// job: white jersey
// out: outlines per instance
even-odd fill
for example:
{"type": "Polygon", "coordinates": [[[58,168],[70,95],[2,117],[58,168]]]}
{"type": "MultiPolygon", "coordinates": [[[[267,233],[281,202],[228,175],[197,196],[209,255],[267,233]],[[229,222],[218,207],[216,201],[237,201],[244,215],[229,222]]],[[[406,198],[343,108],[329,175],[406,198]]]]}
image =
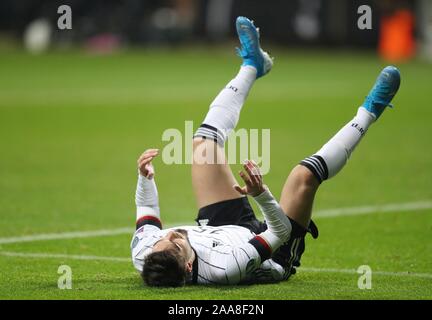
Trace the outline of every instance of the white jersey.
{"type": "Polygon", "coordinates": [[[268,282],[279,281],[285,278],[285,270],[270,259],[261,263],[263,257],[268,249],[264,241],[248,229],[240,226],[232,225],[226,225],[217,227],[207,226],[182,226],[166,229],[162,229],[152,224],[146,224],[135,231],[131,244],[133,265],[141,273],[143,269],[145,256],[151,252],[154,244],[167,234],[170,230],[179,229],[187,230],[190,243],[196,254],[196,258],[193,265],[192,282],[200,284],[234,284],[250,282],[268,282]]]}
{"type": "Polygon", "coordinates": [[[291,231],[291,224],[281,208],[268,189],[254,198],[266,218],[267,230],[259,234],[255,234],[248,229],[237,225],[225,225],[217,227],[207,226],[187,226],[168,229],[162,229],[157,189],[154,179],[148,179],[139,175],[136,192],[137,218],[136,223],[138,227],[131,242],[132,258],[134,266],[139,272],[143,271],[145,257],[152,252],[154,244],[167,234],[172,229],[183,229],[187,230],[190,243],[196,254],[192,270],[192,283],[209,284],[235,284],[249,282],[273,282],[285,279],[287,274],[283,267],[276,263],[270,258],[273,252],[279,248],[289,238],[291,231]]]}

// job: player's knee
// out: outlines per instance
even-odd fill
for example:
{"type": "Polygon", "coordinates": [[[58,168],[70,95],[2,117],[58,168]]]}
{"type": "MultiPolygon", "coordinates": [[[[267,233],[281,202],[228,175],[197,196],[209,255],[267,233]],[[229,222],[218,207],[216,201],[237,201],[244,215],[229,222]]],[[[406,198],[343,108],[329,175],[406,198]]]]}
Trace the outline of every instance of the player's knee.
{"type": "Polygon", "coordinates": [[[307,168],[306,167],[301,165],[297,165],[292,171],[290,175],[295,181],[295,182],[299,189],[305,189],[316,188],[319,184],[318,180],[316,178],[312,172],[307,168]]]}
{"type": "Polygon", "coordinates": [[[207,140],[202,137],[197,136],[193,138],[193,147],[194,149],[201,145],[202,144],[207,140]]]}
{"type": "Polygon", "coordinates": [[[208,139],[201,137],[194,137],[193,140],[193,147],[194,153],[198,152],[200,154],[205,154],[203,153],[210,154],[215,154],[217,153],[217,149],[220,148],[216,142],[210,139],[208,139]]]}

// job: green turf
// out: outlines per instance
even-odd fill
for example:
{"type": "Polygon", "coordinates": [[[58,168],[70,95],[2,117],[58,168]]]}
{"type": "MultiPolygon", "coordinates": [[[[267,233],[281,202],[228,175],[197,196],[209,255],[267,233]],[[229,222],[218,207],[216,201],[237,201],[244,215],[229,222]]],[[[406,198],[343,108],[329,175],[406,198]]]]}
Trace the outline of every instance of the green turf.
{"type": "MultiPolygon", "coordinates": [[[[48,233],[134,227],[135,159],[147,147],[163,148],[162,133],[167,128],[183,129],[185,120],[193,120],[196,128],[204,116],[210,102],[237,70],[239,61],[230,49],[211,49],[196,48],[185,50],[152,50],[125,52],[108,56],[96,56],[78,52],[31,56],[20,52],[0,53],[0,238],[48,233]]],[[[227,287],[188,287],[174,290],[145,288],[129,262],[75,260],[68,258],[30,258],[3,256],[1,252],[85,255],[128,258],[130,235],[125,235],[6,244],[0,245],[0,299],[53,299],[330,299],[432,299],[432,246],[430,242],[432,227],[432,209],[418,211],[405,211],[358,216],[316,219],[321,233],[319,240],[307,239],[307,249],[302,261],[305,268],[354,269],[361,265],[368,265],[375,271],[421,273],[429,276],[373,274],[372,290],[360,290],[357,286],[358,274],[351,273],[301,271],[290,280],[280,284],[227,287]],[[73,290],[59,290],[57,268],[63,264],[71,265],[73,272],[73,290]]],[[[291,167],[315,151],[352,117],[384,64],[369,53],[335,52],[304,52],[275,50],[275,68],[269,75],[257,82],[242,113],[239,128],[271,128],[271,169],[264,179],[277,196],[291,167]]],[[[371,128],[344,171],[335,179],[323,184],[316,198],[315,210],[432,200],[432,132],[430,107],[432,74],[432,65],[419,61],[399,65],[402,73],[401,89],[394,101],[395,109],[386,111],[379,123],[371,128]]],[[[196,213],[188,165],[165,166],[160,159],[155,162],[163,219],[168,224],[192,221],[196,213]]]]}

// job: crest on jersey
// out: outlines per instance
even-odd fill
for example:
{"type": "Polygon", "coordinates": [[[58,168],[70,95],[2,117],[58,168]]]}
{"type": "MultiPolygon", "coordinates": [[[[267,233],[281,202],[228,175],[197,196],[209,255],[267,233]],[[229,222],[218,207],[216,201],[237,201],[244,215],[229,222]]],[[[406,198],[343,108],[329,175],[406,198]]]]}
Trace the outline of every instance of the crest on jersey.
{"type": "Polygon", "coordinates": [[[135,248],[137,245],[139,241],[139,238],[136,236],[135,236],[132,243],[132,248],[135,248]]]}

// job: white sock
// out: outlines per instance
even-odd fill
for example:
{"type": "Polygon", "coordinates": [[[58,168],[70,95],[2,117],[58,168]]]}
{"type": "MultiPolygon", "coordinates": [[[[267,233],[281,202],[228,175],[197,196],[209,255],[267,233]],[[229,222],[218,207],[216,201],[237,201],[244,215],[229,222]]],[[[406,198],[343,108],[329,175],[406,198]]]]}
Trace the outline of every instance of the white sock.
{"type": "Polygon", "coordinates": [[[362,138],[371,124],[375,121],[375,117],[362,106],[358,110],[357,115],[349,122],[334,136],[314,155],[305,159],[300,163],[311,170],[320,182],[336,175],[343,167],[345,165],[351,154],[362,138]]]}
{"type": "Polygon", "coordinates": [[[208,112],[202,124],[195,134],[195,136],[213,139],[215,141],[222,145],[223,145],[228,135],[237,125],[242,107],[256,78],[256,68],[249,66],[242,66],[236,77],[230,81],[214,100],[211,104],[208,112]]]}

